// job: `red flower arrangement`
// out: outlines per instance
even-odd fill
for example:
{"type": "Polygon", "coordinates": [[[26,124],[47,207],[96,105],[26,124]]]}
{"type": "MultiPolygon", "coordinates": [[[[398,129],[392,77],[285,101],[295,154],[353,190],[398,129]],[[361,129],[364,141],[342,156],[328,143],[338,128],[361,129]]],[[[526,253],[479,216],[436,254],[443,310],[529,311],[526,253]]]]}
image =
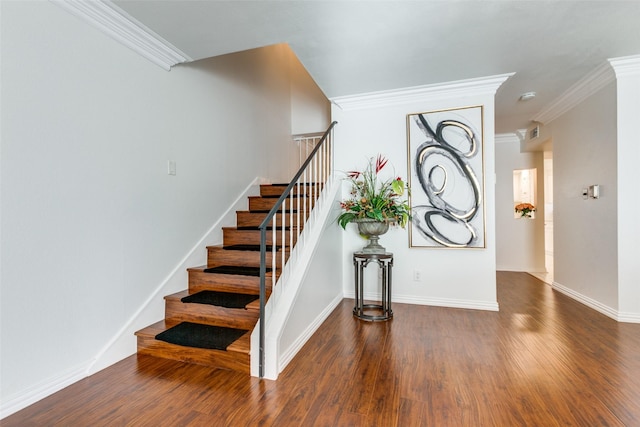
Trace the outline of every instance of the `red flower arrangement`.
{"type": "Polygon", "coordinates": [[[352,185],[351,197],[340,204],[343,211],[338,218],[338,223],[344,229],[349,222],[359,219],[367,218],[383,222],[396,223],[404,228],[410,218],[410,209],[407,201],[401,198],[408,189],[404,181],[399,177],[378,182],[378,174],[389,161],[379,154],[374,163],[374,157],[370,158],[369,163],[364,171],[351,171],[346,174],[352,185]]]}

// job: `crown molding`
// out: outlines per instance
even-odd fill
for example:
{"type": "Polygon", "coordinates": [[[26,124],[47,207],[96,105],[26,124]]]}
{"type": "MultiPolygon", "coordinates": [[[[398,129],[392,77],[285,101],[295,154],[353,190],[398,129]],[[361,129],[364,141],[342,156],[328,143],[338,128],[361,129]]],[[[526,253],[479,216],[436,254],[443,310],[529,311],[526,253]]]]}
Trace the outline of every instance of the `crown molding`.
{"type": "Polygon", "coordinates": [[[554,120],[577,105],[584,100],[615,80],[615,75],[611,67],[608,63],[604,63],[593,71],[570,87],[570,88],[548,105],[536,115],[531,120],[547,124],[554,120]]]}
{"type": "Polygon", "coordinates": [[[519,144],[522,140],[521,136],[514,132],[515,133],[508,133],[496,134],[494,137],[495,144],[510,143],[517,143],[519,144]]]}
{"type": "Polygon", "coordinates": [[[500,85],[515,73],[510,73],[494,76],[456,81],[445,83],[411,87],[397,90],[381,91],[349,96],[331,98],[330,101],[345,111],[398,105],[418,101],[457,97],[463,97],[482,95],[494,95],[500,85]]]}
{"type": "Polygon", "coordinates": [[[164,69],[168,71],[176,64],[192,61],[190,57],[181,51],[140,22],[121,9],[109,0],[96,0],[92,1],[80,0],[49,0],[53,3],[61,7],[70,13],[80,18],[91,25],[164,69]]]}
{"type": "Polygon", "coordinates": [[[640,75],[640,55],[635,56],[630,56],[626,57],[614,58],[608,60],[615,72],[617,78],[628,76],[636,76],[640,75]]]}

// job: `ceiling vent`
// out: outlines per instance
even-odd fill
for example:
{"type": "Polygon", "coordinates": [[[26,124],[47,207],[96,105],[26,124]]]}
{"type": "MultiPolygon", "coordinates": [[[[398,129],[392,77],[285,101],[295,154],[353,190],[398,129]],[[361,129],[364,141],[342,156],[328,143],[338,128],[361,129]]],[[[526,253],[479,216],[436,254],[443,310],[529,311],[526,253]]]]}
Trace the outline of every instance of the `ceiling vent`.
{"type": "Polygon", "coordinates": [[[528,133],[528,140],[530,141],[538,138],[540,133],[540,127],[541,126],[537,125],[536,126],[530,129],[528,133]]]}

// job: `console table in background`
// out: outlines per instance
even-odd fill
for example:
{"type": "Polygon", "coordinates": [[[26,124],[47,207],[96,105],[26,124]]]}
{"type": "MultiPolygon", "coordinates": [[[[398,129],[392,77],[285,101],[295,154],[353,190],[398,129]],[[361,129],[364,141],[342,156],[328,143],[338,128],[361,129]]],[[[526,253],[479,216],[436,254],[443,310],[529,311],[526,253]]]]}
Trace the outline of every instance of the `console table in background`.
{"type": "Polygon", "coordinates": [[[354,316],[360,319],[370,321],[385,321],[391,319],[393,315],[391,304],[392,275],[393,257],[393,253],[377,253],[355,252],[353,256],[355,275],[355,306],[353,310],[354,316]],[[381,304],[364,304],[364,270],[370,262],[376,262],[381,270],[381,304]],[[372,314],[371,311],[373,311],[380,314],[372,314]]]}

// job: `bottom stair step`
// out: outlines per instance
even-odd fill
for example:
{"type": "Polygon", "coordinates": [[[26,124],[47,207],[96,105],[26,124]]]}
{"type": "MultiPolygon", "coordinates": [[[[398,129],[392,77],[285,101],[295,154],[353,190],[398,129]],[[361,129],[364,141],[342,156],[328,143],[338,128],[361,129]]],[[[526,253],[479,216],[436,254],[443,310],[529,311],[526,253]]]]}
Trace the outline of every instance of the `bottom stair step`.
{"type": "Polygon", "coordinates": [[[227,346],[225,350],[194,347],[176,344],[156,339],[156,337],[179,323],[168,320],[162,320],[141,330],[136,333],[138,344],[138,353],[162,358],[203,365],[218,368],[233,370],[250,373],[250,351],[251,331],[246,331],[237,339],[227,346]]]}
{"type": "Polygon", "coordinates": [[[174,344],[189,347],[222,350],[227,350],[227,347],[249,331],[231,328],[207,325],[189,322],[182,322],[156,335],[154,339],[174,344]]]}

